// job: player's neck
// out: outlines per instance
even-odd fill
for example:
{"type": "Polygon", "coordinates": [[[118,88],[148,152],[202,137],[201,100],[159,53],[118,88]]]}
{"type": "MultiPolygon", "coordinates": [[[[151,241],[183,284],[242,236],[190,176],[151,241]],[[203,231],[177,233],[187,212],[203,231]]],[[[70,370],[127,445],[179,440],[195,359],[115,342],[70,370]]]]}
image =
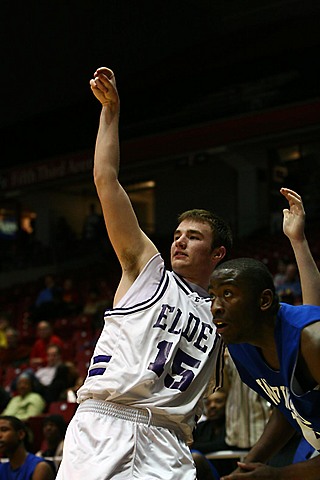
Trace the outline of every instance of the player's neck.
{"type": "Polygon", "coordinates": [[[12,469],[16,469],[22,466],[24,463],[27,457],[28,453],[22,445],[17,448],[17,449],[9,458],[11,467],[12,469]]]}
{"type": "Polygon", "coordinates": [[[268,345],[261,347],[260,348],[261,353],[266,363],[274,370],[279,370],[280,368],[280,363],[276,346],[275,342],[274,341],[268,345]]]}

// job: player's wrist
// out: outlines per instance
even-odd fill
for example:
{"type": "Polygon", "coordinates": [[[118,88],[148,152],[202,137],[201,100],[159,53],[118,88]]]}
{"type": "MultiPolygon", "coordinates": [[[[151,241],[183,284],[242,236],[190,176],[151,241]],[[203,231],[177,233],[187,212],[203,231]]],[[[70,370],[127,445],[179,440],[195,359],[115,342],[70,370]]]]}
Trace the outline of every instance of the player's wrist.
{"type": "Polygon", "coordinates": [[[304,234],[300,235],[302,236],[296,237],[289,237],[290,242],[293,248],[305,248],[308,244],[307,240],[304,234]]]}

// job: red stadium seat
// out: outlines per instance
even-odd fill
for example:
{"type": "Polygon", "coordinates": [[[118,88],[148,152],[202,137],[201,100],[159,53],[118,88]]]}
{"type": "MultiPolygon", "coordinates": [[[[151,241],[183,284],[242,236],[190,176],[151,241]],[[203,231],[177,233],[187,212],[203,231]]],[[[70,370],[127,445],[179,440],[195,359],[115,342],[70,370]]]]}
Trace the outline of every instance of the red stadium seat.
{"type": "Polygon", "coordinates": [[[65,419],[66,423],[69,423],[75,412],[78,406],[78,404],[76,403],[72,403],[64,401],[57,401],[49,403],[48,412],[49,415],[53,414],[57,414],[61,415],[65,419]]]}

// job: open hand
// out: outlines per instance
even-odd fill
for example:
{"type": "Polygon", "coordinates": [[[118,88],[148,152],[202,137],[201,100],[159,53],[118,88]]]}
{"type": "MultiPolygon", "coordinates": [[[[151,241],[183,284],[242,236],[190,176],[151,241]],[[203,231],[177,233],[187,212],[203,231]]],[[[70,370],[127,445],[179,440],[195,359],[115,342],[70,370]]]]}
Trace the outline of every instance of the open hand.
{"type": "Polygon", "coordinates": [[[283,209],[283,231],[288,238],[292,241],[297,240],[303,240],[305,237],[304,233],[305,221],[305,213],[302,201],[301,196],[292,190],[285,188],[281,188],[280,193],[288,200],[289,204],[289,208],[283,209]]]}

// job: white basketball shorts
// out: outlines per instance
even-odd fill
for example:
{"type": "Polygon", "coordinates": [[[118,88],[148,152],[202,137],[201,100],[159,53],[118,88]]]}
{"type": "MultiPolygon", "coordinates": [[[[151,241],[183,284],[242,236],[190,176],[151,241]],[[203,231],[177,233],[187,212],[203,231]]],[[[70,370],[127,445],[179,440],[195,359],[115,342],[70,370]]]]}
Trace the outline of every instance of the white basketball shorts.
{"type": "Polygon", "coordinates": [[[80,404],[68,427],[65,439],[62,462],[55,480],[107,480],[111,479],[124,480],[132,479],[149,480],[196,480],[196,472],[188,446],[173,432],[163,427],[150,424],[148,412],[102,401],[89,399],[80,404]]]}

